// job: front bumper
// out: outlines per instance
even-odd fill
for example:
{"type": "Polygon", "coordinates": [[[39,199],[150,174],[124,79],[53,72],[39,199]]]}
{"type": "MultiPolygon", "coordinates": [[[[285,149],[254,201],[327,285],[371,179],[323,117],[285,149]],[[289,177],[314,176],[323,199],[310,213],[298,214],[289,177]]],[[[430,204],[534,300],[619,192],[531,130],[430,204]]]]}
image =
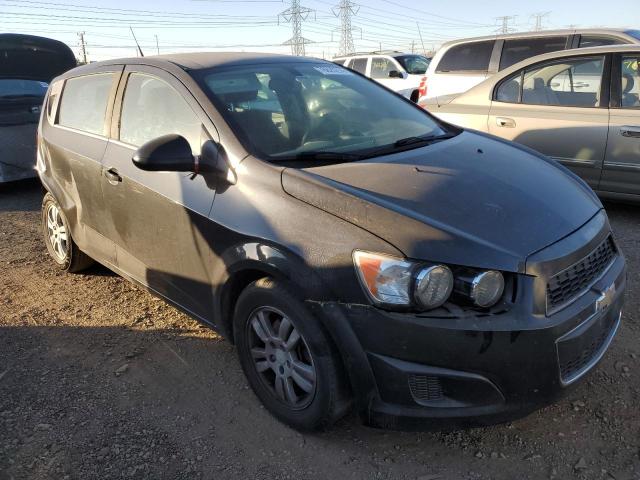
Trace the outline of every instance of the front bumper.
{"type": "Polygon", "coordinates": [[[458,319],[429,317],[425,315],[387,312],[367,305],[348,305],[329,302],[309,302],[317,315],[323,319],[342,353],[351,382],[357,407],[365,423],[374,426],[402,430],[457,425],[463,426],[501,422],[520,417],[553,401],[596,365],[612,342],[619,324],[626,281],[625,258],[620,254],[606,272],[587,292],[561,311],[549,317],[527,313],[525,308],[516,307],[494,316],[474,316],[458,319]],[[615,285],[615,293],[601,311],[596,306],[597,301],[611,285],[615,285]]]}

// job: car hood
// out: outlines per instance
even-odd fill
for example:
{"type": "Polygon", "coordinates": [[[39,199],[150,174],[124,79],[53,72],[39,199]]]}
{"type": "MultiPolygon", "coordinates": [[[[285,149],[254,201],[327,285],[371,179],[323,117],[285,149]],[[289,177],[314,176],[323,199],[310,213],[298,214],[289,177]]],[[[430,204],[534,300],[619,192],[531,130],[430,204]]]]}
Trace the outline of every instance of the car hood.
{"type": "Polygon", "coordinates": [[[63,43],[56,40],[36,36],[15,34],[0,34],[0,79],[14,79],[35,80],[49,83],[55,77],[76,66],[76,61],[73,53],[69,47],[63,43]]]}
{"type": "Polygon", "coordinates": [[[527,149],[481,134],[464,132],[453,138],[425,147],[364,161],[300,169],[284,168],[282,176],[283,189],[290,195],[367,230],[389,242],[410,258],[523,273],[527,257],[575,231],[595,215],[602,207],[596,196],[583,181],[555,162],[527,149]]]}

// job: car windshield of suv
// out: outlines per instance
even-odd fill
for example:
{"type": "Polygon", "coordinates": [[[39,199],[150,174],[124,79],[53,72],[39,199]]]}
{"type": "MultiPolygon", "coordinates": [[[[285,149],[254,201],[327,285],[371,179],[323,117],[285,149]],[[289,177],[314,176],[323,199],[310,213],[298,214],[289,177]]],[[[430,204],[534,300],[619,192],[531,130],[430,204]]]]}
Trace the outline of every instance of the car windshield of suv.
{"type": "Polygon", "coordinates": [[[402,56],[394,57],[403,67],[409,74],[414,74],[421,75],[425,74],[431,61],[427,58],[419,55],[406,55],[402,56]]]}
{"type": "Polygon", "coordinates": [[[30,80],[12,79],[0,79],[0,99],[6,99],[28,97],[44,97],[48,88],[48,84],[44,82],[30,80]]]}
{"type": "Polygon", "coordinates": [[[299,62],[216,68],[193,73],[248,151],[261,158],[273,161],[296,160],[302,159],[332,161],[348,161],[417,147],[452,134],[423,110],[373,82],[347,69],[332,64],[299,62]]]}

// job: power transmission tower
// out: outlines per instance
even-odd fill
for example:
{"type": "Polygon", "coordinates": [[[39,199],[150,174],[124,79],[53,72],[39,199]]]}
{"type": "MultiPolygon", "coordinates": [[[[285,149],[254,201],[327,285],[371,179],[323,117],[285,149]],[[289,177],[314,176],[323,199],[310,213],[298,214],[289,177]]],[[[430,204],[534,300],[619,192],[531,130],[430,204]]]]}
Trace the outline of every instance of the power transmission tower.
{"type": "Polygon", "coordinates": [[[549,16],[551,12],[547,11],[548,12],[540,12],[532,15],[533,18],[535,18],[535,31],[541,31],[543,28],[543,22],[544,18],[549,16]]]}
{"type": "Polygon", "coordinates": [[[502,16],[500,17],[496,17],[496,21],[501,22],[501,27],[497,30],[499,33],[506,34],[515,30],[509,26],[510,22],[515,20],[517,16],[502,16]]]}
{"type": "Polygon", "coordinates": [[[85,32],[78,32],[80,51],[80,59],[82,63],[83,64],[87,64],[87,54],[85,38],[84,39],[85,32]]]}
{"type": "Polygon", "coordinates": [[[340,2],[333,10],[334,15],[340,18],[340,39],[338,56],[352,54],[355,50],[353,38],[353,28],[351,22],[351,17],[359,12],[359,6],[350,0],[341,0],[340,2]]]}
{"type": "Polygon", "coordinates": [[[158,55],[160,54],[159,47],[159,43],[158,36],[157,34],[153,36],[155,36],[155,37],[157,53],[158,55]]]}
{"type": "Polygon", "coordinates": [[[287,23],[292,23],[293,36],[283,44],[291,46],[292,54],[298,56],[305,56],[305,44],[311,43],[311,41],[302,36],[302,22],[305,21],[314,10],[304,7],[300,5],[300,0],[291,0],[291,7],[282,12],[278,16],[278,22],[281,18],[287,23]]]}

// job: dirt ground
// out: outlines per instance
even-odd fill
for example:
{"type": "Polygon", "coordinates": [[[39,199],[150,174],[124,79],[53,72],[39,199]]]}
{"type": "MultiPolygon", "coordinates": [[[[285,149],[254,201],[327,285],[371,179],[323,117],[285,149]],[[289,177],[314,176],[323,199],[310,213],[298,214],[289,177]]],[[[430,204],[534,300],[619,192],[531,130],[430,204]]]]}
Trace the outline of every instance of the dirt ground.
{"type": "Polygon", "coordinates": [[[362,426],[354,416],[347,417],[326,434],[302,435],[276,422],[261,406],[247,386],[233,348],[220,337],[164,303],[99,266],[81,275],[59,273],[47,255],[39,230],[41,192],[36,181],[0,186],[0,479],[163,479],[409,479],[432,480],[485,479],[640,479],[640,329],[639,325],[640,207],[606,205],[613,227],[629,263],[629,286],[622,328],[602,364],[560,402],[513,423],[486,428],[446,432],[402,433],[376,430],[362,426]]]}

